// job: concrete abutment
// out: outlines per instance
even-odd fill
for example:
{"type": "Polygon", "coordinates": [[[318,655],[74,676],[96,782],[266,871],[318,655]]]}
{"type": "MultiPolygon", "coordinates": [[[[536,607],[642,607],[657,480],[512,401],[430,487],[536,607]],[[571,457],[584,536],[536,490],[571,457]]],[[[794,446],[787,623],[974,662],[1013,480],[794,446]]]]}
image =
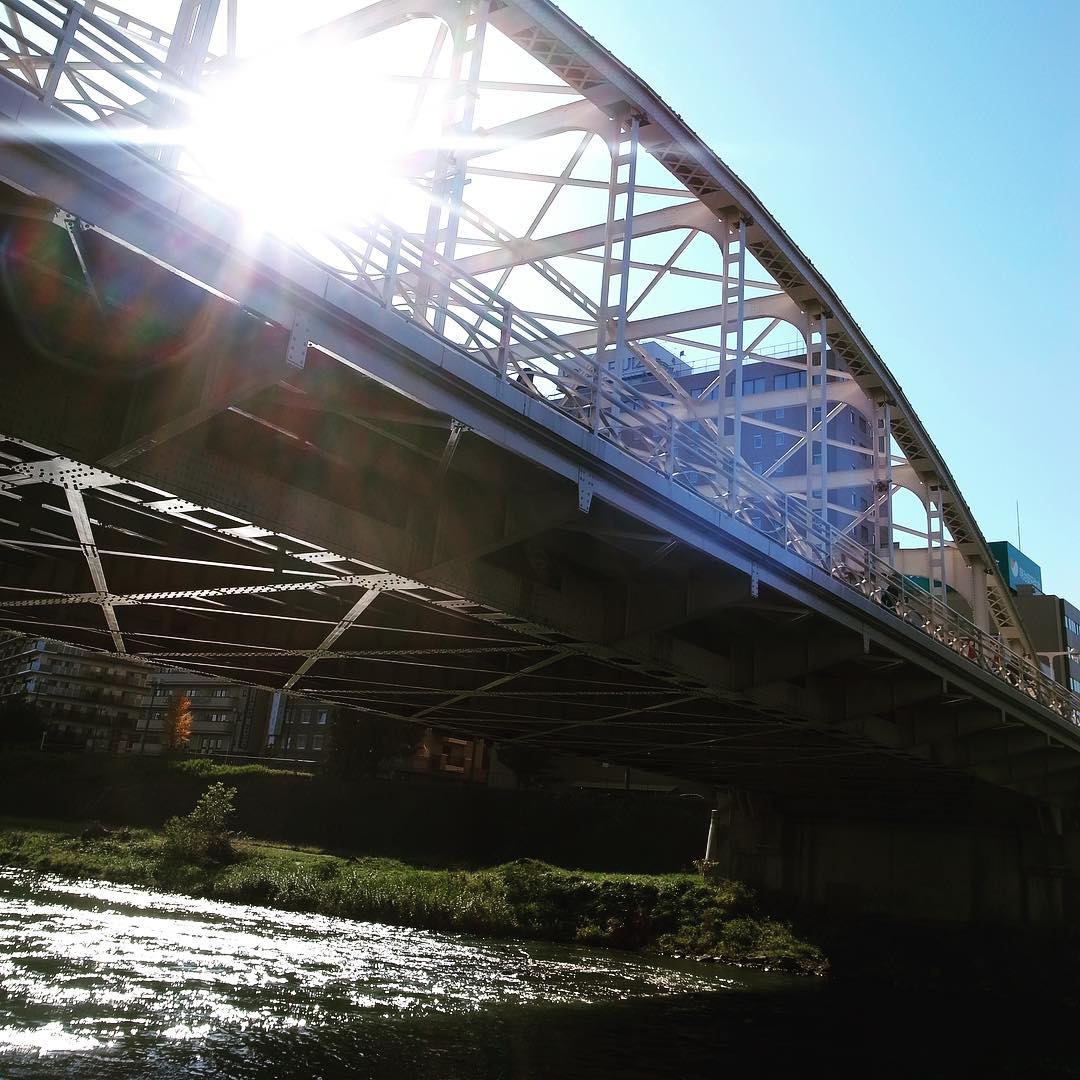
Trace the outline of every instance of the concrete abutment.
{"type": "Polygon", "coordinates": [[[1063,827],[1059,815],[1033,813],[1030,823],[981,825],[936,822],[916,823],[814,816],[786,810],[771,797],[731,790],[720,796],[712,873],[746,882],[757,890],[837,915],[917,922],[975,925],[1002,925],[1048,929],[1067,927],[1080,915],[1080,831],[1063,827]]]}

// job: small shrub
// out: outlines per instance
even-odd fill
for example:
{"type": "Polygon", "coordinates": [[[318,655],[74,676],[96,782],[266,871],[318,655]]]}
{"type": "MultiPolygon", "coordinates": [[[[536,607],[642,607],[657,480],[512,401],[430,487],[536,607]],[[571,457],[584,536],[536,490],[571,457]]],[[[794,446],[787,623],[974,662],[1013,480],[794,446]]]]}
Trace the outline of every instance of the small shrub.
{"type": "Polygon", "coordinates": [[[219,783],[210,785],[189,814],[172,818],[166,823],[164,848],[167,856],[178,861],[203,862],[207,861],[228,862],[236,857],[235,841],[238,835],[228,827],[235,812],[236,788],[219,783]]]}

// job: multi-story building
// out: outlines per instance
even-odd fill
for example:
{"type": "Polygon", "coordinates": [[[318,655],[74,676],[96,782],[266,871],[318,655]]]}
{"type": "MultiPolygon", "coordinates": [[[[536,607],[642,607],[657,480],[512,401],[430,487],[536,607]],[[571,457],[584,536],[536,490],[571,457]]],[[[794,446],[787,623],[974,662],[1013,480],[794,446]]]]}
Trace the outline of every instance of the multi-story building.
{"type": "Polygon", "coordinates": [[[276,700],[270,701],[264,740],[266,755],[290,758],[302,761],[321,762],[328,747],[329,728],[334,716],[333,708],[324,704],[304,699],[275,695],[276,700]]]}
{"type": "Polygon", "coordinates": [[[1001,576],[1015,597],[1019,612],[1032,643],[1046,670],[1059,682],[1074,692],[1080,693],[1080,610],[1062,597],[1044,593],[1041,567],[1016,546],[1007,541],[993,541],[988,544],[1001,572],[1001,576]]]}
{"type": "MultiPolygon", "coordinates": [[[[842,528],[850,528],[854,538],[867,545],[880,546],[882,539],[874,535],[873,503],[876,487],[865,478],[874,468],[874,430],[868,404],[850,379],[837,369],[833,354],[828,351],[824,435],[821,439],[822,409],[820,387],[820,349],[808,368],[805,345],[786,345],[759,351],[773,358],[742,364],[740,454],[752,470],[786,492],[805,494],[811,502],[824,499],[828,522],[842,528]],[[822,443],[825,447],[825,489],[821,487],[822,443]]],[[[734,428],[731,404],[735,388],[734,371],[726,375],[723,397],[716,366],[691,365],[654,341],[639,346],[658,366],[663,367],[702,408],[701,415],[716,422],[724,401],[726,437],[733,438],[734,428]]],[[[637,355],[630,354],[607,362],[608,369],[642,392],[671,395],[637,355]]],[[[701,420],[692,420],[689,425],[700,433],[705,429],[701,420]]]]}
{"type": "Polygon", "coordinates": [[[1080,693],[1080,609],[1059,596],[1037,592],[1032,585],[1020,585],[1017,594],[1017,602],[1021,616],[1037,653],[1042,657],[1056,680],[1076,693],[1080,693]]]}
{"type": "MultiPolygon", "coordinates": [[[[330,746],[330,732],[338,710],[327,704],[187,673],[156,673],[152,701],[138,744],[147,752],[154,753],[160,750],[160,733],[171,698],[183,693],[191,702],[192,730],[187,752],[212,756],[239,754],[293,761],[306,767],[322,765],[330,746]]],[[[428,777],[453,778],[474,782],[487,782],[489,747],[484,741],[460,738],[426,729],[414,755],[385,762],[381,771],[399,778],[428,777]]]]}
{"type": "Polygon", "coordinates": [[[152,672],[145,665],[40,639],[13,637],[0,644],[0,699],[21,698],[38,707],[47,726],[47,744],[99,750],[129,751],[135,748],[150,705],[152,672]]]}
{"type": "MultiPolygon", "coordinates": [[[[489,765],[489,745],[483,740],[466,739],[440,733],[426,728],[414,754],[381,762],[380,772],[401,779],[433,777],[483,783],[487,780],[489,765]]],[[[282,695],[279,700],[277,717],[272,704],[265,742],[267,755],[311,763],[322,763],[330,746],[330,729],[336,717],[334,708],[321,703],[282,695]]]]}
{"type": "Polygon", "coordinates": [[[160,750],[160,735],[170,699],[184,694],[191,702],[192,728],[188,751],[199,754],[259,754],[262,748],[271,696],[269,692],[240,684],[229,683],[212,677],[182,672],[159,672],[154,675],[152,702],[139,735],[139,748],[144,752],[154,753],[160,750]]]}
{"type": "Polygon", "coordinates": [[[1017,595],[1022,587],[1031,587],[1038,595],[1043,592],[1041,567],[1017,547],[1006,541],[991,541],[988,545],[1004,580],[1013,594],[1017,595]]]}

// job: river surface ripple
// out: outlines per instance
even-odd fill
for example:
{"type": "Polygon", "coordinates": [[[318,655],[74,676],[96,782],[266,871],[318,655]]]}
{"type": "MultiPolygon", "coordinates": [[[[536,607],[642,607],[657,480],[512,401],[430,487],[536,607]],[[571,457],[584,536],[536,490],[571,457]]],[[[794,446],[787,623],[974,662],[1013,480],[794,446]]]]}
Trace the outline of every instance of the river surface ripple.
{"type": "Polygon", "coordinates": [[[826,1077],[831,1078],[1080,1078],[1080,998],[1056,1003],[1032,996],[1031,987],[1007,985],[994,995],[901,992],[653,959],[628,954],[532,943],[500,942],[201,900],[143,889],[0,868],[0,1079],[223,1080],[360,1077],[372,1080],[682,1080],[826,1077]]]}
{"type": "MultiPolygon", "coordinates": [[[[431,1058],[457,1032],[467,1043],[478,1014],[509,1017],[522,1011],[710,994],[742,985],[729,971],[650,962],[635,955],[525,943],[483,941],[398,927],[195,899],[110,883],[75,881],[18,870],[0,870],[0,1076],[84,1075],[107,1076],[224,1076],[289,1074],[288,1062],[308,1075],[373,1074],[393,1057],[412,1066],[414,1057],[431,1058]]],[[[471,1047],[478,1076],[490,1045],[471,1047]]]]}

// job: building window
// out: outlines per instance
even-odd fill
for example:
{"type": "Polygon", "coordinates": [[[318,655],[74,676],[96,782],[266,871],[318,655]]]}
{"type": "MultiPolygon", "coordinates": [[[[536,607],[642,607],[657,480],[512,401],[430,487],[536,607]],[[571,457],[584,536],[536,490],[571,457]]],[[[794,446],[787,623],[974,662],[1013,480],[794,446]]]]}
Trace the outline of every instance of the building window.
{"type": "Polygon", "coordinates": [[[305,750],[307,747],[307,737],[304,733],[297,736],[297,750],[305,750]]]}
{"type": "Polygon", "coordinates": [[[327,710],[320,710],[318,714],[317,723],[320,725],[326,725],[328,717],[328,713],[327,710]]]}
{"type": "Polygon", "coordinates": [[[774,390],[793,389],[800,388],[806,386],[806,375],[805,371],[792,371],[787,373],[774,376],[773,384],[774,390]]]}
{"type": "Polygon", "coordinates": [[[763,448],[764,442],[764,436],[759,434],[753,436],[753,449],[759,449],[763,448]]]}
{"type": "Polygon", "coordinates": [[[213,696],[219,698],[226,697],[228,692],[226,688],[220,688],[220,687],[213,690],[213,696]]]}
{"type": "Polygon", "coordinates": [[[812,465],[821,465],[821,450],[820,446],[813,447],[812,456],[812,465]]]}
{"type": "Polygon", "coordinates": [[[317,734],[312,737],[312,750],[321,750],[323,746],[323,736],[317,734]]]}
{"type": "Polygon", "coordinates": [[[785,415],[785,408],[779,408],[774,411],[774,416],[775,420],[779,421],[784,419],[785,415]]]}
{"type": "Polygon", "coordinates": [[[781,447],[785,445],[785,437],[783,433],[776,433],[774,441],[776,446],[781,447]]]}
{"type": "Polygon", "coordinates": [[[757,394],[765,392],[766,386],[766,379],[762,377],[751,379],[744,379],[742,386],[742,391],[744,396],[757,394]]]}
{"type": "Polygon", "coordinates": [[[761,475],[764,471],[765,466],[763,462],[757,461],[752,464],[752,468],[754,473],[761,475]]]}
{"type": "Polygon", "coordinates": [[[814,406],[812,410],[812,425],[816,425],[820,423],[821,419],[821,406],[814,406]]]}

